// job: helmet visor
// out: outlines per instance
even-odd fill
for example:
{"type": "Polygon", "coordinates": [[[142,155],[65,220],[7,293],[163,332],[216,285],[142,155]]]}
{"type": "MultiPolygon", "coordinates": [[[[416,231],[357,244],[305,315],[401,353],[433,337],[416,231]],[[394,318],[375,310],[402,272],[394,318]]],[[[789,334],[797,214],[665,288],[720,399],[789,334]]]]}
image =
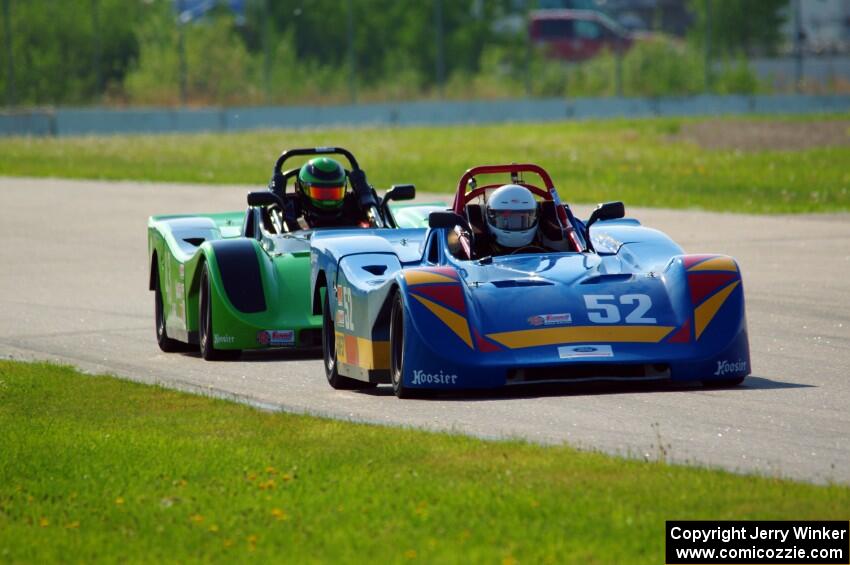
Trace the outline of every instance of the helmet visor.
{"type": "Polygon", "coordinates": [[[497,229],[508,231],[518,231],[527,230],[535,226],[537,221],[537,213],[536,209],[526,210],[495,210],[491,209],[487,211],[487,218],[490,225],[497,229]]]}
{"type": "Polygon", "coordinates": [[[307,185],[305,191],[308,197],[315,201],[324,204],[333,205],[341,203],[345,194],[345,186],[327,186],[307,185]]]}

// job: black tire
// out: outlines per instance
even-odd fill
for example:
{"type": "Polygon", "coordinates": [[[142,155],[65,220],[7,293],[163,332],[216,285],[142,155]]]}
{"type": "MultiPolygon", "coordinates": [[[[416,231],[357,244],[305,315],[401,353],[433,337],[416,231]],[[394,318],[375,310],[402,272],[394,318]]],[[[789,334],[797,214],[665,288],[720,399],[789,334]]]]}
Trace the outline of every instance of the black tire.
{"type": "Polygon", "coordinates": [[[734,378],[714,380],[706,380],[702,381],[703,387],[708,388],[733,388],[743,383],[746,377],[738,377],[734,378]]]}
{"type": "Polygon", "coordinates": [[[329,302],[329,298],[326,289],[323,306],[322,341],[323,363],[327,380],[331,387],[338,390],[348,390],[370,388],[376,386],[376,383],[362,381],[343,376],[338,373],[338,367],[335,337],[335,327],[334,318],[330,311],[329,302]]]}
{"type": "Polygon", "coordinates": [[[405,314],[403,300],[400,292],[396,292],[393,298],[390,320],[389,338],[390,344],[390,375],[394,394],[399,398],[411,398],[415,396],[414,391],[404,385],[402,377],[404,373],[404,348],[405,326],[405,314]]]}
{"type": "Polygon", "coordinates": [[[202,358],[208,361],[212,361],[233,360],[238,359],[241,354],[241,350],[221,350],[214,347],[214,336],[212,323],[211,286],[208,268],[206,262],[203,267],[200,281],[199,304],[199,347],[202,358]]]}
{"type": "Polygon", "coordinates": [[[164,304],[160,284],[158,271],[158,266],[154,266],[157,270],[154,274],[155,312],[155,323],[156,337],[159,348],[164,352],[169,353],[183,351],[187,350],[187,345],[183,343],[168,337],[167,332],[164,311],[164,304]]]}

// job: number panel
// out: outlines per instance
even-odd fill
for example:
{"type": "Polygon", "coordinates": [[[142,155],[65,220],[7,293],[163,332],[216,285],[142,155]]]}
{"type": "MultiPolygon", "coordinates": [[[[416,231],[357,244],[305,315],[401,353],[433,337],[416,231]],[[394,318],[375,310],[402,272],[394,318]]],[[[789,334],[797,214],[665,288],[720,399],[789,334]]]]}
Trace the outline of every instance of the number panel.
{"type": "Polygon", "coordinates": [[[645,315],[652,309],[652,301],[650,296],[645,294],[625,294],[618,298],[610,294],[602,294],[598,295],[583,295],[588,319],[591,323],[602,324],[615,324],[624,319],[626,324],[656,324],[658,319],[645,315]]]}

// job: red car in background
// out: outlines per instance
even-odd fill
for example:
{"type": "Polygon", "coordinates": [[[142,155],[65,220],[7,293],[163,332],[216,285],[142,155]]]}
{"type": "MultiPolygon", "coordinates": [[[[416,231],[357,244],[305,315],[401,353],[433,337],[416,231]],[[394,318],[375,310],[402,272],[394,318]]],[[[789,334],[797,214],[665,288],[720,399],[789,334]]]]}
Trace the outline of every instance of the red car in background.
{"type": "Polygon", "coordinates": [[[547,54],[553,58],[569,61],[581,61],[589,59],[599,54],[606,49],[613,52],[625,52],[631,47],[637,37],[629,32],[610,18],[599,12],[588,10],[540,10],[529,13],[529,32],[531,41],[535,44],[545,46],[547,54]]]}

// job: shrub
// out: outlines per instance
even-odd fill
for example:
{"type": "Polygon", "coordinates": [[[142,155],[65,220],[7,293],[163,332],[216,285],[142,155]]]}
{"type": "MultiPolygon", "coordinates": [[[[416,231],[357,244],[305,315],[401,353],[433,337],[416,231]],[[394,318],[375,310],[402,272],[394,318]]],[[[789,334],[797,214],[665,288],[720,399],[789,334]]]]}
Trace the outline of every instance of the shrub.
{"type": "MultiPolygon", "coordinates": [[[[184,31],[187,95],[192,102],[198,104],[231,104],[257,100],[260,96],[257,87],[255,64],[238,35],[234,32],[232,18],[225,16],[219,16],[202,22],[185,24],[184,31]]],[[[150,20],[140,35],[140,55],[138,63],[127,76],[125,87],[131,101],[140,104],[175,104],[180,98],[180,62],[178,48],[178,30],[171,12],[163,12],[160,17],[150,20]]]]}

